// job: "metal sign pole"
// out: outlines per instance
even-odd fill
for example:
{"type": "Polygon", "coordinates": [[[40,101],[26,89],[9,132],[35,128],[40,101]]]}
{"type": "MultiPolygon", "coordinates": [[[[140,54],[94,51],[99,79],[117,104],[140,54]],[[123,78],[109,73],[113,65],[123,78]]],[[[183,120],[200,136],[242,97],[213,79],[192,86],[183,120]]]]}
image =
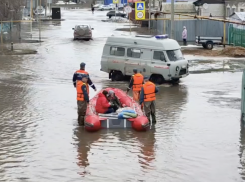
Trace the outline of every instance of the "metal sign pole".
{"type": "Polygon", "coordinates": [[[131,13],[129,13],[129,18],[130,30],[130,36],[131,34],[131,20],[130,16],[131,18],[131,13]]]}
{"type": "Polygon", "coordinates": [[[115,4],[115,23],[116,21],[116,14],[117,4],[115,4]]]}
{"type": "Polygon", "coordinates": [[[1,22],[1,41],[2,53],[3,51],[3,22],[1,22]]]}

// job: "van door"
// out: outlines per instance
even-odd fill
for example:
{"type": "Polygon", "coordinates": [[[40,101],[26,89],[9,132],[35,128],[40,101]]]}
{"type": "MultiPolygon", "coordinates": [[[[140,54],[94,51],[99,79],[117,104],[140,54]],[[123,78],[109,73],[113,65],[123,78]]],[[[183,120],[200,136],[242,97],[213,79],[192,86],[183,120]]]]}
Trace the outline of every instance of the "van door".
{"type": "Polygon", "coordinates": [[[125,62],[125,74],[128,75],[132,75],[133,73],[133,69],[137,69],[140,72],[142,70],[140,62],[141,61],[142,53],[143,53],[140,48],[127,48],[127,56],[125,62]]]}
{"type": "Polygon", "coordinates": [[[154,74],[153,79],[154,79],[153,81],[157,83],[161,83],[162,81],[167,80],[169,80],[169,67],[167,61],[166,56],[164,52],[164,51],[153,50],[152,58],[151,63],[151,74],[154,74]],[[161,75],[163,76],[161,77],[158,76],[161,75]],[[164,80],[162,80],[162,77],[163,77],[164,80]]]}
{"type": "Polygon", "coordinates": [[[108,63],[108,67],[109,73],[111,70],[115,70],[120,71],[124,74],[125,61],[125,55],[126,49],[124,47],[116,46],[110,46],[109,48],[108,63]]]}
{"type": "Polygon", "coordinates": [[[151,65],[152,55],[153,51],[149,49],[142,49],[140,50],[144,53],[141,54],[141,68],[140,72],[145,76],[150,76],[151,74],[151,65]]]}

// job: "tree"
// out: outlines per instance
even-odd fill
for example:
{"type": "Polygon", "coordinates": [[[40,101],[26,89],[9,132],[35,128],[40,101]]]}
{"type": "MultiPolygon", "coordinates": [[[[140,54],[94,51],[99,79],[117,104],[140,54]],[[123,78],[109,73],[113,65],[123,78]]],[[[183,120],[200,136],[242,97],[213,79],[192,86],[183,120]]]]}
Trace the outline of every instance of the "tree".
{"type": "Polygon", "coordinates": [[[0,3],[0,20],[2,21],[6,21],[11,19],[12,18],[14,19],[12,20],[17,20],[21,18],[21,6],[24,6],[26,1],[27,0],[1,0],[0,3]]]}

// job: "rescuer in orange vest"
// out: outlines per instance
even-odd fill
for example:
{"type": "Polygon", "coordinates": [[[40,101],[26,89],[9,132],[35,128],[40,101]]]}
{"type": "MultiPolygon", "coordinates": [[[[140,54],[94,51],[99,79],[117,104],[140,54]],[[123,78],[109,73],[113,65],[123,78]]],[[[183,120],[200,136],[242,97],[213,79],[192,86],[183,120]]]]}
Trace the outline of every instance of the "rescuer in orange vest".
{"type": "Polygon", "coordinates": [[[84,126],[84,120],[86,112],[87,106],[87,105],[89,102],[89,88],[87,82],[89,77],[86,74],[82,76],[80,80],[76,82],[77,96],[77,105],[78,119],[78,123],[80,126],[84,126]]]}
{"type": "Polygon", "coordinates": [[[75,88],[76,86],[77,81],[81,80],[83,76],[84,75],[88,75],[88,79],[87,84],[89,84],[96,92],[97,90],[95,86],[91,80],[89,76],[89,73],[85,71],[85,66],[86,64],[82,62],[80,65],[80,70],[78,70],[74,73],[73,78],[73,84],[75,88]]]}
{"type": "Polygon", "coordinates": [[[150,123],[150,114],[152,117],[152,123],[154,124],[156,123],[155,108],[156,93],[159,91],[155,84],[150,81],[149,82],[149,77],[145,76],[147,77],[144,77],[144,84],[141,90],[140,95],[140,105],[142,105],[143,103],[145,113],[150,123]]]}
{"type": "Polygon", "coordinates": [[[129,91],[132,87],[133,93],[133,98],[135,101],[139,101],[140,93],[142,87],[144,82],[144,78],[142,74],[138,73],[136,72],[138,72],[137,69],[133,69],[134,75],[132,75],[129,85],[126,92],[128,94],[129,91]]]}

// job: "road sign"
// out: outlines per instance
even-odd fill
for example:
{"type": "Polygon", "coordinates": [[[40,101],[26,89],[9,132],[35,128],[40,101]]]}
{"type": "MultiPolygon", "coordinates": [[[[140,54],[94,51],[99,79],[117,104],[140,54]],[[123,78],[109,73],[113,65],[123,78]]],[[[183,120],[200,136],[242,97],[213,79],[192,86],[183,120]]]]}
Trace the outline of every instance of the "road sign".
{"type": "Polygon", "coordinates": [[[137,5],[137,10],[144,10],[144,3],[142,2],[138,2],[137,5]]]}
{"type": "Polygon", "coordinates": [[[119,2],[119,0],[113,0],[113,4],[118,4],[119,2]]]}
{"type": "Polygon", "coordinates": [[[138,20],[144,20],[145,18],[145,2],[136,2],[135,5],[135,19],[138,20]]]}
{"type": "Polygon", "coordinates": [[[132,12],[132,8],[130,6],[126,6],[124,9],[125,12],[127,13],[131,13],[132,12]]]}

